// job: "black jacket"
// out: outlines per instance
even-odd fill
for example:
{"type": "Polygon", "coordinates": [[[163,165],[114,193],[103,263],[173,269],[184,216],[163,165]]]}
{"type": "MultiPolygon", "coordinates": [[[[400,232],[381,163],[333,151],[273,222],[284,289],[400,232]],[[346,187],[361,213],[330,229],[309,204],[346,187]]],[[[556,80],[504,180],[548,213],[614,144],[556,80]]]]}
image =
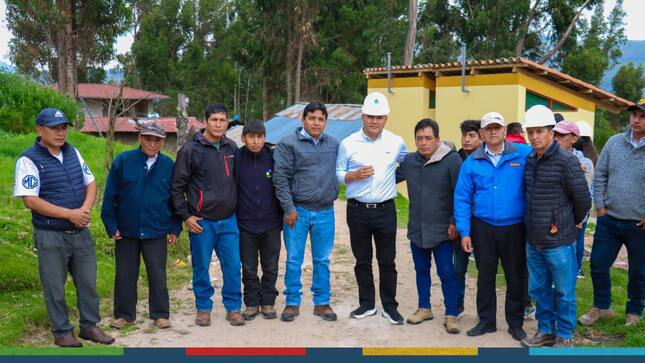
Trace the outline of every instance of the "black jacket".
{"type": "Polygon", "coordinates": [[[275,195],[275,190],[273,184],[273,171],[274,167],[273,152],[269,147],[265,146],[257,155],[249,151],[246,147],[242,147],[237,150],[235,161],[235,174],[238,191],[237,220],[239,229],[254,233],[262,233],[281,225],[282,221],[282,211],[275,195]]]}
{"type": "Polygon", "coordinates": [[[576,242],[578,231],[575,225],[582,222],[591,207],[591,201],[589,192],[579,160],[573,155],[554,142],[545,152],[539,160],[534,150],[528,157],[525,172],[526,207],[525,220],[527,235],[527,242],[539,249],[544,248],[553,248],[576,242]]]}
{"type": "Polygon", "coordinates": [[[176,214],[183,222],[193,215],[212,220],[220,220],[230,217],[236,212],[237,202],[237,193],[234,175],[234,159],[237,148],[236,144],[225,137],[221,137],[219,150],[205,138],[201,129],[192,139],[182,146],[177,155],[172,182],[172,204],[176,214]]]}

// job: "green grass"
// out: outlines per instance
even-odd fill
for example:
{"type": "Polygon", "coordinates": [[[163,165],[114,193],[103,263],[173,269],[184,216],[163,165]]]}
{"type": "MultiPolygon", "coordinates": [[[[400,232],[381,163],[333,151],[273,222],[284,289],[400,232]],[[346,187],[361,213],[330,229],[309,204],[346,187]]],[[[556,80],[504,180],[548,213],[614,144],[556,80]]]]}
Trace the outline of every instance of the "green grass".
{"type": "MultiPolygon", "coordinates": [[[[21,153],[34,143],[35,134],[18,135],[0,132],[0,262],[0,331],[0,346],[30,346],[41,344],[31,342],[30,337],[41,334],[50,327],[38,274],[37,256],[33,244],[31,218],[30,212],[24,207],[22,200],[12,198],[15,163],[21,153]]],[[[104,140],[74,132],[69,134],[69,142],[78,148],[94,174],[98,185],[99,195],[92,211],[91,231],[95,241],[97,253],[97,290],[101,300],[101,310],[103,318],[111,316],[114,279],[113,241],[107,237],[99,215],[106,174],[104,170],[104,140]]],[[[174,267],[175,258],[185,258],[189,251],[186,232],[182,234],[177,245],[169,249],[168,269],[169,287],[177,286],[185,281],[190,275],[189,268],[179,269],[174,267]]],[[[77,325],[78,315],[75,292],[72,281],[68,278],[66,289],[66,296],[72,324],[77,325]]],[[[130,146],[115,144],[115,155],[130,148],[130,146]]],[[[140,286],[146,286],[145,273],[141,273],[140,286]]],[[[141,296],[145,298],[146,292],[142,291],[141,296]]]]}
{"type": "MultiPolygon", "coordinates": [[[[396,209],[397,213],[397,224],[399,228],[407,228],[409,217],[409,202],[402,194],[398,194],[395,200],[396,209]]],[[[340,183],[340,189],[338,198],[341,200],[347,200],[346,193],[346,185],[340,183]]]]}

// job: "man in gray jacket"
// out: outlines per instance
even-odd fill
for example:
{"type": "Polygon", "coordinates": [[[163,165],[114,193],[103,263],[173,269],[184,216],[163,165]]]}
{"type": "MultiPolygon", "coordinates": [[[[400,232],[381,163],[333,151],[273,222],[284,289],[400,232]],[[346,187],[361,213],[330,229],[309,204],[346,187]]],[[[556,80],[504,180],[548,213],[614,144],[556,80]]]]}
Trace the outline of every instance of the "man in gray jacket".
{"type": "Polygon", "coordinates": [[[416,152],[406,155],[397,171],[397,181],[406,180],[410,202],[409,209],[408,238],[410,243],[416,274],[416,281],[419,300],[417,311],[407,319],[407,323],[416,324],[433,318],[430,302],[430,294],[431,280],[430,276],[431,256],[434,255],[443,294],[445,307],[444,325],[448,333],[457,334],[460,330],[457,321],[458,310],[457,301],[457,282],[452,260],[453,256],[452,242],[457,236],[455,227],[453,197],[462,161],[460,155],[439,139],[439,125],[432,119],[421,119],[414,128],[416,152]]]}
{"type": "Polygon", "coordinates": [[[335,226],[333,203],[337,198],[339,189],[335,174],[335,165],[338,148],[338,141],[323,132],[326,125],[328,113],[324,104],[320,102],[312,102],[305,107],[302,119],[303,127],[299,127],[294,133],[286,136],[277,144],[274,153],[275,167],[273,179],[277,197],[284,212],[284,237],[287,254],[285,281],[286,306],[281,315],[281,321],[292,321],[298,316],[302,293],[301,270],[304,259],[305,247],[308,235],[310,236],[313,267],[313,279],[311,288],[315,305],[313,314],[329,321],[334,321],[338,318],[330,306],[330,257],[333,246],[335,226]]]}
{"type": "Polygon", "coordinates": [[[625,325],[629,326],[637,324],[641,318],[645,302],[645,194],[642,189],[645,179],[645,98],[639,104],[631,106],[630,129],[626,132],[615,135],[607,141],[598,161],[594,181],[594,199],[598,216],[590,263],[594,295],[593,308],[579,319],[581,324],[591,326],[599,319],[612,319],[614,315],[611,309],[611,289],[610,270],[623,244],[626,246],[629,263],[625,325]]]}

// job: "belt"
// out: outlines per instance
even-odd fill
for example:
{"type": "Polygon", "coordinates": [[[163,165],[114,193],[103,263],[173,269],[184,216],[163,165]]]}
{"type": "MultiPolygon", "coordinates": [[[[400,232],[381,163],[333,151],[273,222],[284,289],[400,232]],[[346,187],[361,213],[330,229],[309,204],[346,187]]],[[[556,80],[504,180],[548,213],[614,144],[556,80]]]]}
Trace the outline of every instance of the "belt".
{"type": "Polygon", "coordinates": [[[359,201],[355,199],[348,199],[347,204],[353,207],[360,207],[370,209],[374,209],[386,207],[391,205],[394,203],[394,199],[390,199],[379,203],[364,203],[359,201]]]}
{"type": "Polygon", "coordinates": [[[67,234],[76,234],[84,230],[85,229],[77,229],[73,230],[65,230],[61,231],[62,233],[67,234]]]}

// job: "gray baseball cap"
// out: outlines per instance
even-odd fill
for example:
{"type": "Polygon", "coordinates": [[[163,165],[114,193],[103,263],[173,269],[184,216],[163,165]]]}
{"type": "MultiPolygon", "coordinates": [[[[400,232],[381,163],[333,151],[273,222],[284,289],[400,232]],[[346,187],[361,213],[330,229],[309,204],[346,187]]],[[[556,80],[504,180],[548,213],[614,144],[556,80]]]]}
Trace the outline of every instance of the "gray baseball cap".
{"type": "Polygon", "coordinates": [[[155,121],[149,121],[140,123],[139,128],[139,135],[146,135],[158,137],[162,138],[166,138],[166,134],[164,129],[155,121]]]}

